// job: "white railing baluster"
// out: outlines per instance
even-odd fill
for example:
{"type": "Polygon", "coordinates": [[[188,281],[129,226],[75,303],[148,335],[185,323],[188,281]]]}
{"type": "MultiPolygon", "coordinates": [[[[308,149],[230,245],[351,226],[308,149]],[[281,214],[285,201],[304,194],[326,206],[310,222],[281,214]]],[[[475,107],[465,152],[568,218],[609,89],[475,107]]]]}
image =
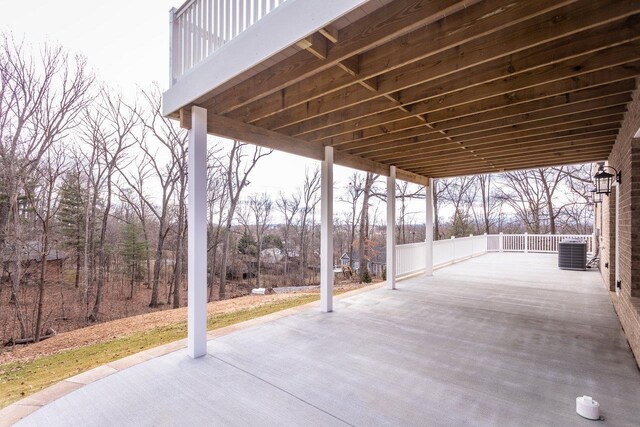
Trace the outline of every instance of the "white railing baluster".
{"type": "Polygon", "coordinates": [[[500,234],[488,236],[488,251],[503,252],[524,252],[557,253],[560,242],[566,239],[581,239],[587,242],[587,249],[588,253],[593,253],[593,235],[553,235],[531,234],[509,235],[500,233],[500,234]],[[494,244],[492,239],[496,239],[494,244]]]}
{"type": "Polygon", "coordinates": [[[251,26],[287,0],[190,0],[174,12],[170,21],[170,84],[172,85],[183,75],[228,42],[251,26]]]}

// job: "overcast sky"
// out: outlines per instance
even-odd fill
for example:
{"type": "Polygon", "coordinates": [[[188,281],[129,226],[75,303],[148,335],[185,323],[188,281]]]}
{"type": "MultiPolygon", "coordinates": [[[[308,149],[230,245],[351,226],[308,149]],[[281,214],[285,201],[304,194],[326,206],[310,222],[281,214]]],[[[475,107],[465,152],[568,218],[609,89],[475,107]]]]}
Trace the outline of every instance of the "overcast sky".
{"type": "MultiPolygon", "coordinates": [[[[84,54],[99,79],[112,86],[120,87],[125,95],[133,95],[138,87],[147,87],[156,80],[164,91],[168,86],[168,46],[169,10],[182,4],[179,0],[113,0],[107,1],[51,0],[0,0],[0,31],[10,31],[18,38],[24,37],[25,41],[37,46],[45,41],[62,45],[70,51],[84,54]]],[[[317,167],[318,162],[275,151],[271,156],[264,158],[254,172],[247,193],[261,192],[265,191],[275,196],[279,191],[292,192],[301,185],[306,168],[317,167]]],[[[335,172],[336,199],[353,171],[336,165],[335,172]]],[[[421,203],[412,210],[420,210],[421,203]]]]}

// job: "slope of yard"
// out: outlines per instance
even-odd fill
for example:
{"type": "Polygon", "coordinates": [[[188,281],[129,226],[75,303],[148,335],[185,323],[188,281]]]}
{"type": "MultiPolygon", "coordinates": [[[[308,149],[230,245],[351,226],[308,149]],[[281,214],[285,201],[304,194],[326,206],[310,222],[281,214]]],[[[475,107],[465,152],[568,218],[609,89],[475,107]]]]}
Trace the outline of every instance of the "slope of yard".
{"type": "MultiPolygon", "coordinates": [[[[60,334],[48,340],[0,354],[0,408],[49,386],[64,379],[93,368],[141,351],[186,337],[186,308],[151,313],[100,324],[60,334]]],[[[209,321],[208,326],[210,330],[230,325],[317,300],[320,296],[316,293],[298,293],[294,294],[279,294],[264,296],[248,296],[208,304],[209,321]]]]}

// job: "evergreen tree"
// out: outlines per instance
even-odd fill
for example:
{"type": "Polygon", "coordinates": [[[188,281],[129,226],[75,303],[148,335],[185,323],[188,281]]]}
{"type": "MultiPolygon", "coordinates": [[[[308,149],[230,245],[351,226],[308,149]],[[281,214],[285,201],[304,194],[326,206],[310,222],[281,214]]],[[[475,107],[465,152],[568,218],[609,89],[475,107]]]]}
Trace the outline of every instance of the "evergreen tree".
{"type": "Polygon", "coordinates": [[[64,246],[72,252],[75,259],[75,273],[74,284],[77,289],[79,286],[79,281],[82,255],[85,247],[85,202],[83,199],[81,176],[79,171],[75,170],[68,173],[64,178],[63,183],[60,189],[60,208],[58,212],[58,219],[60,226],[61,233],[63,237],[64,246]]]}
{"type": "Polygon", "coordinates": [[[239,240],[237,246],[238,250],[241,254],[255,256],[257,253],[257,244],[253,236],[245,232],[239,240]]]}
{"type": "Polygon", "coordinates": [[[121,242],[120,254],[127,266],[129,272],[130,282],[130,292],[129,299],[133,299],[134,286],[136,281],[142,280],[144,276],[143,263],[146,259],[146,255],[148,250],[148,242],[141,238],[142,234],[142,226],[137,222],[129,222],[123,227],[121,242]]]}

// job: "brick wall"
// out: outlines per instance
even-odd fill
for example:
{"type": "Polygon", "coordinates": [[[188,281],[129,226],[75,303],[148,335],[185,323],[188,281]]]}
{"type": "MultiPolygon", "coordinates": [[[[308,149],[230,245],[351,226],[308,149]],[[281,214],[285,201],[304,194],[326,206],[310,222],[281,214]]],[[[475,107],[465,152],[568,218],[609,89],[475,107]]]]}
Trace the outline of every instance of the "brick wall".
{"type": "Polygon", "coordinates": [[[621,288],[619,293],[615,293],[615,259],[613,254],[615,247],[615,193],[604,197],[603,203],[597,208],[596,223],[601,232],[600,247],[601,255],[600,268],[603,279],[630,345],[639,364],[640,364],[640,140],[633,137],[640,128],[640,89],[636,89],[614,146],[607,163],[622,172],[619,197],[619,261],[621,288]]]}

